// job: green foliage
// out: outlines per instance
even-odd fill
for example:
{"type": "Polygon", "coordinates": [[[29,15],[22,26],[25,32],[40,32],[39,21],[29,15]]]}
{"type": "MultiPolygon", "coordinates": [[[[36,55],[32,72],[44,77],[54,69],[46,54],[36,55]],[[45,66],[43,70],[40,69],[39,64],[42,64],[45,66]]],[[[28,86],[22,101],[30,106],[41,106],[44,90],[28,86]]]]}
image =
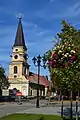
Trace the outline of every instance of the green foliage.
{"type": "Polygon", "coordinates": [[[53,75],[56,82],[57,87],[61,89],[65,89],[65,88],[69,90],[76,90],[74,89],[79,90],[80,88],[79,89],[80,83],[80,31],[75,29],[72,25],[68,24],[66,21],[62,21],[62,26],[63,26],[60,33],[58,33],[56,38],[60,41],[58,44],[56,44],[55,48],[54,48],[48,52],[47,51],[46,57],[47,55],[46,59],[48,60],[48,67],[51,74],[52,75],[53,75]]]}
{"type": "Polygon", "coordinates": [[[73,42],[73,38],[76,34],[77,30],[71,25],[66,22],[67,21],[62,21],[62,26],[63,26],[60,33],[57,34],[58,38],[62,39],[61,40],[61,44],[62,42],[64,44],[67,40],[69,42],[73,42]]]}
{"type": "Polygon", "coordinates": [[[9,86],[8,78],[6,78],[5,71],[3,67],[0,67],[0,89],[5,88],[5,87],[8,88],[9,86]]]}

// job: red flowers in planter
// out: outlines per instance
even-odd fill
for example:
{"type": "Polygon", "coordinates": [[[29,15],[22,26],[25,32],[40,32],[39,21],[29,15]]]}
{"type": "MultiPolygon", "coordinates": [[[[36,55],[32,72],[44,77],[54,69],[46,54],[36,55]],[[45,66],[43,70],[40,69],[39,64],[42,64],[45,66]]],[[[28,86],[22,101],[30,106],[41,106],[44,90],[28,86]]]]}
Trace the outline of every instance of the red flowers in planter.
{"type": "Polygon", "coordinates": [[[76,53],[75,55],[71,56],[69,60],[67,61],[70,63],[74,62],[75,60],[76,62],[77,57],[76,53]]]}
{"type": "Polygon", "coordinates": [[[64,47],[64,49],[61,48],[64,46],[60,47],[60,49],[57,49],[56,47],[55,51],[52,51],[52,55],[51,55],[49,60],[48,61],[48,65],[53,68],[61,68],[59,67],[64,68],[66,67],[66,68],[75,63],[78,57],[77,51],[73,48],[71,49],[73,50],[69,49],[67,48],[69,47],[64,47]],[[53,54],[53,52],[54,52],[54,53],[53,54]]]}

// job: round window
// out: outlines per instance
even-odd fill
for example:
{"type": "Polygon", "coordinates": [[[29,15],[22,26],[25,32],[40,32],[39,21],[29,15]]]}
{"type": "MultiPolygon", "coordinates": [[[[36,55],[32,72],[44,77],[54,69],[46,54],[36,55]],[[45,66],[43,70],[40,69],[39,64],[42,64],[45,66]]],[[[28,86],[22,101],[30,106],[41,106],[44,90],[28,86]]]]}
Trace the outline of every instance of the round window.
{"type": "Polygon", "coordinates": [[[18,55],[15,55],[14,58],[17,59],[18,57],[18,55]]]}
{"type": "Polygon", "coordinates": [[[15,51],[18,51],[18,49],[15,49],[15,51]]]}

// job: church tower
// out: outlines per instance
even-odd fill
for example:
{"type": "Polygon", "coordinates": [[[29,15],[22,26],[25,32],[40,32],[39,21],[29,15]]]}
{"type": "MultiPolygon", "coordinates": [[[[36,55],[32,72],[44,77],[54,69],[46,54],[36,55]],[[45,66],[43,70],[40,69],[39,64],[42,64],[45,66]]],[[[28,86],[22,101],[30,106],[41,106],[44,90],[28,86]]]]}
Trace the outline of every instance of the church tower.
{"type": "Polygon", "coordinates": [[[9,79],[10,85],[9,89],[13,89],[15,88],[20,91],[24,94],[27,95],[28,93],[28,81],[25,77],[25,75],[28,75],[29,73],[29,66],[27,62],[27,49],[25,43],[23,29],[21,21],[21,17],[20,16],[17,30],[14,44],[12,48],[12,52],[11,59],[12,60],[10,64],[9,65],[9,79]]]}

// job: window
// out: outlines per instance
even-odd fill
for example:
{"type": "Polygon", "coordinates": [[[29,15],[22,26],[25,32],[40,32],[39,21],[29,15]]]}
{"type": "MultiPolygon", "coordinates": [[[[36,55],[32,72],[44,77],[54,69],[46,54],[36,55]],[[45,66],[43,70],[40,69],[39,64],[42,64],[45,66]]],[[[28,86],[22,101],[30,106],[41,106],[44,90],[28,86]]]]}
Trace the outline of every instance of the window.
{"type": "Polygon", "coordinates": [[[18,49],[15,49],[15,51],[18,51],[18,49]]]}
{"type": "Polygon", "coordinates": [[[24,74],[26,74],[26,67],[24,67],[24,74]]]}
{"type": "Polygon", "coordinates": [[[18,57],[18,55],[15,55],[14,58],[17,59],[18,57]]]}
{"type": "Polygon", "coordinates": [[[15,78],[18,76],[14,75],[14,79],[15,78]]]}
{"type": "Polygon", "coordinates": [[[17,66],[14,66],[14,74],[17,74],[17,66]]]}

